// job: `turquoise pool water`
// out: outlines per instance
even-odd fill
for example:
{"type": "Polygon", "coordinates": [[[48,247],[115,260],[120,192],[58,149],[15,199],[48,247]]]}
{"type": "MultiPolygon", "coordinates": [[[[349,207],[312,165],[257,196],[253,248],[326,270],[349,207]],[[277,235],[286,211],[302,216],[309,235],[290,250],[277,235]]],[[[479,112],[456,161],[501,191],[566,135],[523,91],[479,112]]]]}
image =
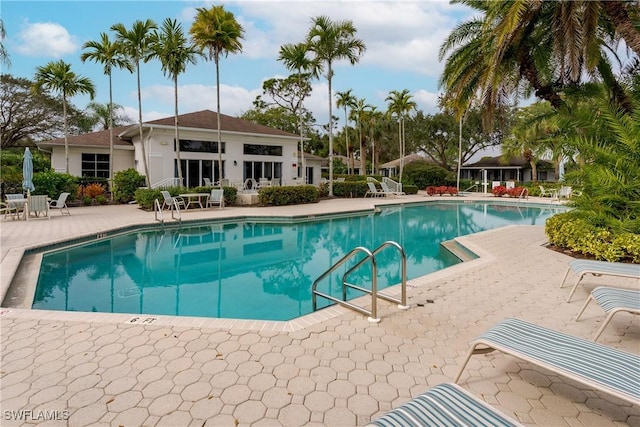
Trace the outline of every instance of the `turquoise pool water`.
{"type": "MultiPolygon", "coordinates": [[[[184,224],[179,228],[150,229],[131,232],[44,254],[33,305],[37,309],[270,320],[289,320],[311,312],[311,288],[313,281],[344,255],[357,246],[373,249],[390,239],[402,245],[407,255],[407,275],[409,280],[461,262],[439,244],[455,237],[511,224],[541,224],[557,211],[547,207],[482,203],[458,203],[450,202],[384,207],[377,212],[295,221],[270,220],[184,224]]],[[[397,251],[389,247],[376,256],[378,271],[378,287],[383,288],[400,282],[400,265],[397,251]]],[[[340,280],[344,270],[340,270],[319,285],[318,290],[340,297],[341,292],[340,280]]],[[[352,283],[370,284],[371,270],[367,263],[358,273],[352,283]]],[[[327,301],[319,299],[319,307],[328,305],[327,301]]],[[[362,295],[354,291],[350,297],[362,295]]]]}

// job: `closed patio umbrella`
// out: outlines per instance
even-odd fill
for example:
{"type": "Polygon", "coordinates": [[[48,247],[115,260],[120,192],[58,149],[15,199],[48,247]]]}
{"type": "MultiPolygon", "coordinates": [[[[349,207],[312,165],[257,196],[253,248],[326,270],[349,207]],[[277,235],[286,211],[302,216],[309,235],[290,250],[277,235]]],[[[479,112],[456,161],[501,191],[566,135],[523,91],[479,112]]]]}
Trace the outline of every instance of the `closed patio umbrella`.
{"type": "Polygon", "coordinates": [[[33,177],[33,162],[32,155],[28,147],[25,150],[23,161],[23,177],[22,188],[29,192],[35,190],[35,188],[32,181],[33,177]]]}

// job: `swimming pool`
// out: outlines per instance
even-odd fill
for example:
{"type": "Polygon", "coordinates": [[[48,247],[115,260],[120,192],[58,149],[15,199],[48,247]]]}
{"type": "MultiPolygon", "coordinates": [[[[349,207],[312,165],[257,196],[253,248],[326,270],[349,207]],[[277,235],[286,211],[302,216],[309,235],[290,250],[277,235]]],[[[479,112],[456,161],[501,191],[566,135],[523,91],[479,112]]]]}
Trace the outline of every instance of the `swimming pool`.
{"type": "MultiPolygon", "coordinates": [[[[482,202],[447,202],[382,207],[376,211],[329,217],[309,218],[300,221],[268,219],[199,223],[134,231],[44,254],[32,307],[36,309],[270,320],[289,320],[311,312],[311,283],[345,254],[357,246],[373,249],[390,239],[402,245],[407,255],[407,279],[416,278],[461,262],[439,244],[455,237],[511,224],[541,224],[556,212],[555,208],[482,202]]],[[[396,252],[386,250],[377,255],[379,289],[399,283],[401,271],[396,252]]],[[[337,296],[341,293],[340,278],[344,270],[340,270],[317,288],[323,292],[337,296]]],[[[355,280],[370,281],[371,269],[367,266],[359,271],[355,280]]],[[[320,307],[329,303],[319,299],[320,307]]],[[[361,295],[354,291],[350,297],[361,295]]]]}

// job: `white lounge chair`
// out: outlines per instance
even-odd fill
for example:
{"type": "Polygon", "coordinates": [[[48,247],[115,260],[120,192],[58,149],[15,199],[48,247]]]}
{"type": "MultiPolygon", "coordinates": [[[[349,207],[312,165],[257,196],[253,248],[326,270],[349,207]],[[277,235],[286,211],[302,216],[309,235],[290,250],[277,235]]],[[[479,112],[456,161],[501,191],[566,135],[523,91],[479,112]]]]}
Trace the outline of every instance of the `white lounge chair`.
{"type": "Polygon", "coordinates": [[[519,319],[511,318],[501,322],[471,342],[471,348],[455,380],[456,384],[473,354],[484,354],[496,350],[510,355],[559,375],[564,376],[594,389],[610,394],[633,404],[638,404],[640,396],[640,355],[629,353],[591,341],[545,328],[519,319]]]}
{"type": "Polygon", "coordinates": [[[378,190],[374,183],[375,182],[369,181],[367,183],[369,190],[365,193],[365,197],[369,196],[374,197],[384,196],[383,192],[380,190],[378,190]]]}
{"type": "Polygon", "coordinates": [[[183,198],[176,196],[171,196],[168,190],[162,190],[161,193],[163,197],[163,203],[161,209],[168,207],[169,209],[173,209],[176,204],[180,208],[186,208],[186,204],[183,198]],[[175,205],[174,204],[175,201],[175,205]]]}
{"type": "Polygon", "coordinates": [[[218,205],[220,209],[224,209],[224,190],[222,189],[212,189],[210,195],[209,195],[206,203],[207,207],[215,205],[218,205]]]}
{"type": "Polygon", "coordinates": [[[444,383],[436,386],[370,423],[369,426],[390,427],[409,426],[521,426],[519,423],[499,412],[457,385],[448,383],[444,383]]]}
{"type": "Polygon", "coordinates": [[[612,319],[615,314],[622,311],[634,314],[640,314],[640,291],[636,290],[607,287],[602,286],[594,289],[591,293],[589,297],[577,316],[576,321],[580,318],[591,301],[595,300],[608,315],[592,339],[596,341],[612,319]]]}
{"type": "Polygon", "coordinates": [[[561,283],[562,288],[570,271],[572,271],[579,276],[566,301],[570,302],[572,297],[581,281],[586,274],[590,274],[598,276],[605,275],[640,279],[640,265],[636,264],[604,261],[575,259],[571,261],[561,283]]]}
{"type": "Polygon", "coordinates": [[[207,177],[203,178],[204,184],[204,186],[209,187],[213,186],[212,182],[210,178],[205,178],[207,177]]]}
{"type": "Polygon", "coordinates": [[[65,215],[65,209],[66,211],[66,215],[70,215],[70,212],[67,206],[66,201],[70,193],[66,192],[62,192],[56,201],[51,201],[49,205],[50,209],[56,209],[60,211],[61,215],[65,215]]]}
{"type": "Polygon", "coordinates": [[[555,190],[551,190],[545,189],[541,184],[539,187],[541,195],[541,197],[545,197],[556,198],[556,192],[555,190]]]}

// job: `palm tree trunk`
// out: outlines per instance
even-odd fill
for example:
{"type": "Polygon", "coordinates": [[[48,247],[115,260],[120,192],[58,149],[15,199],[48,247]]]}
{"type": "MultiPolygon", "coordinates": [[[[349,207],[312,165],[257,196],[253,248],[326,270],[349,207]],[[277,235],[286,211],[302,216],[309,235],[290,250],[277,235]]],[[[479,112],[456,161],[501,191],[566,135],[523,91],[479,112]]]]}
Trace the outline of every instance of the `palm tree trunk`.
{"type": "Polygon", "coordinates": [[[535,161],[536,160],[531,160],[530,163],[531,168],[532,172],[532,182],[537,182],[537,167],[535,161]]]}
{"type": "Polygon", "coordinates": [[[358,121],[359,137],[360,158],[361,163],[359,173],[361,175],[366,175],[366,157],[364,151],[362,134],[361,119],[360,117],[358,121]]]}
{"type": "Polygon", "coordinates": [[[150,188],[150,180],[148,168],[146,151],[145,144],[143,137],[142,120],[142,114],[141,91],[140,75],[139,66],[139,60],[136,60],[137,79],[138,93],[139,117],[139,135],[141,147],[141,151],[143,159],[143,165],[145,173],[145,178],[146,186],[150,188]]]}
{"type": "Polygon", "coordinates": [[[109,79],[109,121],[108,125],[109,129],[109,179],[110,199],[113,203],[114,198],[113,183],[113,173],[114,169],[113,165],[114,161],[113,154],[114,150],[113,135],[113,114],[112,75],[110,70],[108,75],[109,79]]]}
{"type": "Polygon", "coordinates": [[[63,109],[64,131],[65,153],[65,169],[67,174],[69,174],[69,165],[68,142],[68,123],[67,114],[66,99],[66,95],[63,94],[63,109]]]}
{"type": "MultiPolygon", "coordinates": [[[[221,128],[220,107],[220,98],[219,75],[219,56],[216,52],[215,58],[216,74],[217,110],[217,128],[218,158],[219,176],[219,180],[224,177],[223,171],[222,158],[221,128]]],[[[215,175],[213,178],[215,179],[215,175]]]]}
{"type": "Polygon", "coordinates": [[[345,113],[345,142],[347,154],[347,158],[348,174],[351,174],[352,172],[351,156],[349,148],[348,129],[348,120],[347,109],[346,104],[344,109],[345,113]]]}
{"type": "Polygon", "coordinates": [[[179,133],[178,112],[178,88],[177,73],[174,77],[174,100],[175,118],[174,122],[175,128],[175,146],[177,162],[178,176],[181,187],[183,184],[183,177],[181,164],[180,151],[179,133]]]}
{"type": "Polygon", "coordinates": [[[332,62],[328,61],[328,70],[327,74],[328,82],[329,106],[329,120],[328,124],[329,140],[329,183],[328,196],[331,197],[333,196],[333,145],[332,130],[333,126],[332,113],[332,70],[331,63],[332,62]]]}

